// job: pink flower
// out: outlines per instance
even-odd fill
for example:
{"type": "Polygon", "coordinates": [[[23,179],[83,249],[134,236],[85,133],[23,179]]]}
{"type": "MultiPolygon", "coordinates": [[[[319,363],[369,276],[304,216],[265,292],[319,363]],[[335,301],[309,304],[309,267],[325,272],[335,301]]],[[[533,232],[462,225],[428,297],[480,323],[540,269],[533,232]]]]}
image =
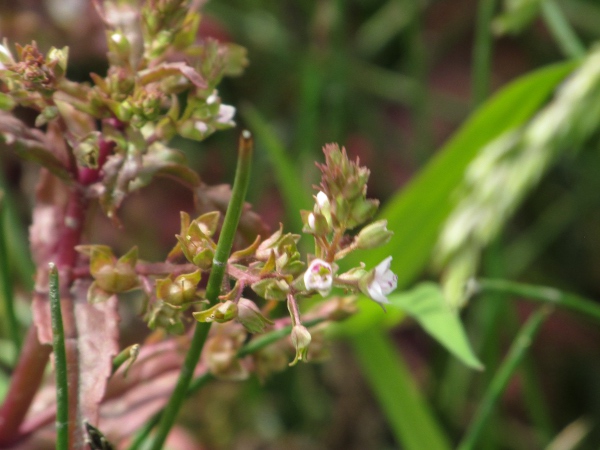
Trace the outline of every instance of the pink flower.
{"type": "Polygon", "coordinates": [[[326,296],[331,291],[333,280],[333,271],[330,264],[320,259],[314,259],[309,266],[304,275],[304,282],[307,290],[317,290],[322,296],[326,296]]]}
{"type": "Polygon", "coordinates": [[[371,275],[372,279],[367,286],[366,290],[370,298],[381,304],[390,303],[386,296],[397,288],[397,276],[390,269],[392,258],[391,256],[383,260],[374,270],[371,275]]]}

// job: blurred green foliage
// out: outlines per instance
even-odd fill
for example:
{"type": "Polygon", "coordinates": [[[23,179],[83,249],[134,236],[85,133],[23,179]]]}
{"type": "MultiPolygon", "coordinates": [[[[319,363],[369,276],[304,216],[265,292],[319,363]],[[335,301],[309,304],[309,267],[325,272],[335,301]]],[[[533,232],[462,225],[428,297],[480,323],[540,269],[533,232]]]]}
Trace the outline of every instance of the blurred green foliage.
{"type": "MultiPolygon", "coordinates": [[[[485,145],[504,132],[528,122],[577,63],[573,62],[600,37],[600,6],[590,0],[416,2],[408,0],[241,1],[208,1],[201,33],[235,41],[248,49],[250,65],[242,77],[224,82],[222,99],[239,107],[238,122],[254,130],[257,138],[257,155],[249,197],[273,228],[283,216],[290,227],[299,228],[297,209],[308,205],[317,174],[312,162],[321,158],[320,146],[336,140],[372,170],[369,195],[383,200],[383,216],[397,235],[384,250],[360,255],[370,268],[390,253],[403,289],[421,278],[438,279],[427,265],[437,234],[457,199],[455,192],[469,163],[485,145]],[[493,35],[499,31],[513,33],[510,37],[493,35]],[[499,93],[484,103],[490,91],[499,93]]],[[[369,449],[404,448],[452,448],[467,432],[482,398],[490,398],[489,386],[531,308],[513,296],[486,293],[475,298],[461,316],[485,372],[475,372],[463,366],[398,312],[385,315],[373,304],[337,331],[352,338],[334,342],[331,361],[289,370],[260,385],[255,381],[243,384],[213,383],[187,404],[183,422],[209,448],[369,449]]],[[[547,319],[529,352],[501,388],[475,449],[597,449],[600,397],[599,328],[586,321],[559,311],[547,319]]],[[[599,124],[573,152],[564,152],[531,192],[483,255],[480,275],[557,287],[592,298],[600,297],[600,216],[598,210],[599,124]]],[[[71,75],[86,78],[89,71],[102,71],[100,52],[82,50],[74,22],[52,20],[53,1],[1,5],[0,28],[12,41],[36,38],[41,47],[71,45],[71,75]]],[[[24,223],[28,223],[22,186],[31,189],[30,169],[2,152],[7,197],[5,223],[12,272],[18,273],[17,310],[26,308],[24,289],[31,286],[30,269],[23,238],[24,223]]],[[[181,141],[180,145],[208,184],[232,178],[236,133],[222,133],[199,146],[181,141]]],[[[177,230],[163,225],[136,236],[155,243],[159,256],[177,230]]],[[[124,213],[135,234],[135,212],[148,213],[149,207],[140,201],[126,205],[124,213]]],[[[1,341],[0,393],[6,383],[11,360],[1,341]]],[[[157,201],[166,208],[170,198],[184,195],[167,182],[157,201]]]]}

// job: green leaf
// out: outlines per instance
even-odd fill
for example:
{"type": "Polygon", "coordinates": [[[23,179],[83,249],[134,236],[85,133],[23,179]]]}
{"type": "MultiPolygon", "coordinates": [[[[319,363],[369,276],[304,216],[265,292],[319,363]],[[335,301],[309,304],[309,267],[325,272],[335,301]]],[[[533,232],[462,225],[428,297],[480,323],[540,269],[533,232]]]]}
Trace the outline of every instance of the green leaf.
{"type": "Polygon", "coordinates": [[[358,303],[360,313],[340,324],[331,324],[327,330],[328,336],[337,338],[344,337],[363,336],[372,328],[374,320],[379,327],[390,328],[395,326],[408,315],[417,321],[424,330],[466,365],[475,369],[483,369],[482,364],[475,355],[468,340],[462,323],[458,315],[447,307],[440,289],[436,283],[426,282],[418,285],[409,291],[389,295],[390,304],[386,306],[387,312],[383,312],[380,306],[373,301],[363,296],[358,303]]]}
{"type": "Polygon", "coordinates": [[[376,330],[371,330],[353,337],[351,341],[363,373],[372,388],[401,447],[407,450],[422,450],[427,449],[448,450],[452,447],[436,422],[432,413],[413,380],[410,371],[397,351],[393,342],[381,332],[376,330]]]}
{"type": "Polygon", "coordinates": [[[483,369],[483,365],[475,355],[471,347],[459,316],[453,311],[448,308],[439,285],[429,282],[424,282],[408,292],[395,294],[389,297],[392,305],[401,309],[416,320],[428,333],[454,355],[468,366],[475,369],[483,369]]]}

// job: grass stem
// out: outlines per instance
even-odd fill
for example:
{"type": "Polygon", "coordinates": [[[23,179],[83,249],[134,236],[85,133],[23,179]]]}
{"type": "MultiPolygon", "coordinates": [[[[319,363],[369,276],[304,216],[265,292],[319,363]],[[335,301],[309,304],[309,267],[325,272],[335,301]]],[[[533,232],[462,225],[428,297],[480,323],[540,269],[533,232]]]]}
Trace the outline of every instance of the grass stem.
{"type": "Polygon", "coordinates": [[[571,293],[567,293],[551,287],[531,285],[496,279],[481,279],[477,281],[476,289],[478,293],[483,292],[497,292],[522,297],[525,299],[545,303],[580,313],[590,318],[600,321],[600,305],[589,299],[571,293]]]}
{"type": "Polygon", "coordinates": [[[514,373],[523,359],[531,345],[533,340],[550,311],[550,308],[544,308],[535,312],[522,327],[512,344],[505,359],[493,378],[475,414],[474,418],[457,450],[468,450],[475,449],[479,438],[484,430],[493,411],[495,406],[508,385],[514,373]]]}
{"type": "Polygon", "coordinates": [[[57,269],[54,263],[49,263],[49,297],[51,313],[51,319],[53,338],[53,348],[55,359],[57,409],[56,420],[56,446],[57,450],[65,449],[69,448],[68,421],[69,413],[67,367],[65,341],[61,309],[59,287],[59,278],[57,269]]]}
{"type": "MultiPolygon", "coordinates": [[[[233,186],[231,199],[225,216],[223,225],[215,253],[206,291],[206,297],[212,306],[217,303],[231,250],[242,211],[249,183],[253,145],[253,141],[250,132],[245,130],[241,134],[236,172],[233,186]]],[[[188,395],[188,389],[212,323],[196,323],[190,347],[187,353],[174,391],[160,419],[159,426],[151,448],[155,450],[160,450],[163,446],[172,427],[183,402],[188,395]]]]}

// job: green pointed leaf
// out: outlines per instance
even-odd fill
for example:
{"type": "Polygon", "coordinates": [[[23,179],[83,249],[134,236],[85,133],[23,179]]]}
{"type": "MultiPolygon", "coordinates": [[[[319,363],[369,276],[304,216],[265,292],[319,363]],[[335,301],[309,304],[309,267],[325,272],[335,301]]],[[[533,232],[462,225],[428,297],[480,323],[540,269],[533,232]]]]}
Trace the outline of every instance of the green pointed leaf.
{"type": "Polygon", "coordinates": [[[392,305],[401,309],[414,319],[434,338],[450,352],[468,366],[475,369],[480,369],[484,367],[474,353],[471,347],[459,316],[447,306],[439,285],[429,282],[418,284],[414,289],[407,292],[395,294],[389,297],[392,305]]]}

